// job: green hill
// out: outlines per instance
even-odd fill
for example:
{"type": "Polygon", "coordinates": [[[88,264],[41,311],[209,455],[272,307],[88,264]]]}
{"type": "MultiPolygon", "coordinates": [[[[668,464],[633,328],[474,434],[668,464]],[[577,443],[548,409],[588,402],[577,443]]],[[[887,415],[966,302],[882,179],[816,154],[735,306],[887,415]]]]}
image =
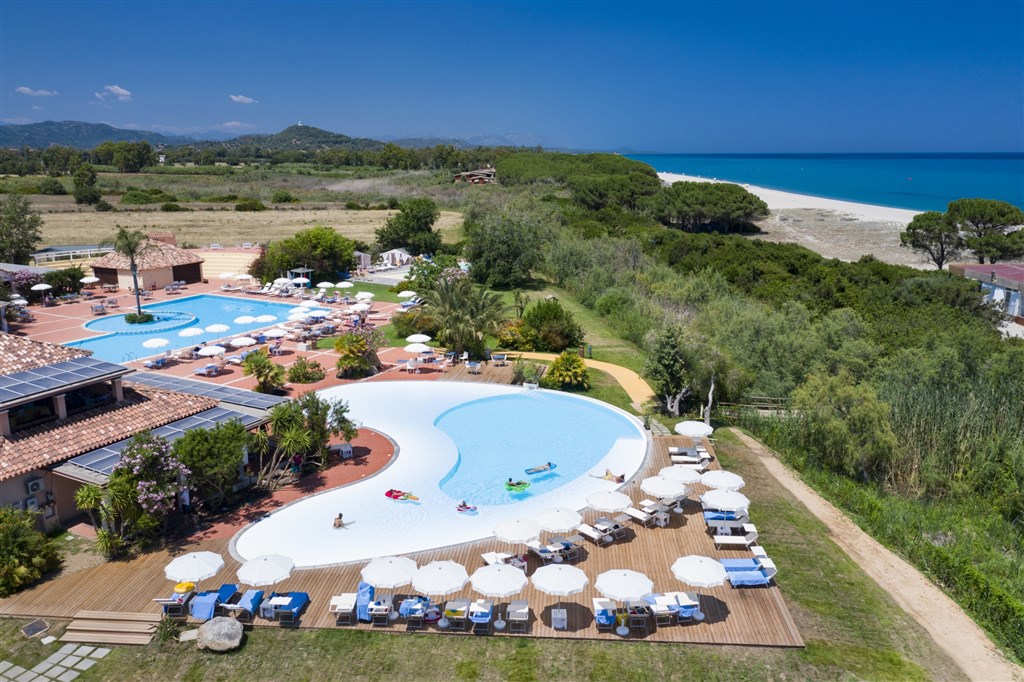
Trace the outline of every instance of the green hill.
{"type": "Polygon", "coordinates": [[[289,127],[276,134],[258,134],[246,135],[222,142],[207,142],[195,143],[195,147],[236,149],[247,146],[272,151],[316,151],[341,148],[359,151],[369,151],[382,149],[385,145],[382,141],[366,138],[355,138],[339,133],[335,133],[310,126],[298,124],[289,127]]]}
{"type": "Polygon", "coordinates": [[[25,147],[41,149],[56,145],[67,146],[82,149],[91,149],[105,142],[132,142],[144,140],[155,146],[176,146],[191,142],[190,138],[170,136],[148,131],[116,128],[106,124],[75,121],[46,121],[46,122],[17,125],[0,125],[0,148],[20,148],[25,147]]]}

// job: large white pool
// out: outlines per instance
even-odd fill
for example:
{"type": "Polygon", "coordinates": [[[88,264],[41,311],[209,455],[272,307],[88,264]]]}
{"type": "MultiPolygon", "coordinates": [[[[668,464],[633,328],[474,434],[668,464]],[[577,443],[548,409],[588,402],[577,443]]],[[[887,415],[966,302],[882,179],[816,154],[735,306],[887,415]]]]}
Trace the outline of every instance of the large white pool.
{"type": "Polygon", "coordinates": [[[240,532],[231,549],[242,560],[270,552],[293,557],[297,567],[311,567],[431,549],[490,537],[494,526],[508,518],[528,517],[553,505],[584,509],[588,494],[618,487],[600,477],[608,470],[631,477],[643,464],[649,441],[639,421],[621,410],[590,399],[561,393],[498,385],[434,381],[357,383],[321,391],[322,397],[346,400],[353,418],[395,440],[399,450],[391,465],[377,475],[348,486],[303,499],[277,511],[240,532]],[[529,480],[532,485],[523,493],[508,493],[503,484],[509,478],[529,480]],[[392,488],[412,492],[418,501],[394,501],[383,494],[392,488]],[[551,461],[555,470],[537,475],[526,475],[525,469],[551,461]],[[459,513],[455,508],[461,498],[478,507],[476,514],[459,513]],[[333,518],[343,512],[347,528],[333,529],[333,518]]]}

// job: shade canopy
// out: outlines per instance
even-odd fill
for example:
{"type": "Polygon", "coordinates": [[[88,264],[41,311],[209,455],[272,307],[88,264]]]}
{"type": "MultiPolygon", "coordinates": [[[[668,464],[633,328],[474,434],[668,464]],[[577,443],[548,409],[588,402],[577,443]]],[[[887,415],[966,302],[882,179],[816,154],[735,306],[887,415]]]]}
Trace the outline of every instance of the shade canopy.
{"type": "Polygon", "coordinates": [[[254,339],[250,337],[241,336],[233,339],[229,341],[229,344],[234,347],[246,347],[254,345],[258,342],[254,339]]]}
{"type": "Polygon", "coordinates": [[[303,322],[307,320],[309,316],[308,312],[304,312],[302,313],[297,313],[289,315],[286,321],[295,322],[303,322]]]}
{"type": "Polygon", "coordinates": [[[404,557],[387,556],[373,559],[361,571],[362,578],[376,588],[391,589],[409,584],[418,570],[418,566],[414,560],[404,557]]]}
{"type": "Polygon", "coordinates": [[[410,353],[421,353],[430,352],[432,349],[424,343],[411,343],[403,348],[404,351],[410,353]]]}
{"type": "Polygon", "coordinates": [[[589,582],[589,577],[578,567],[562,564],[550,564],[541,567],[534,571],[531,580],[535,588],[546,594],[554,596],[568,596],[582,592],[589,582]]]}
{"type": "Polygon", "coordinates": [[[262,555],[246,561],[238,570],[237,577],[244,584],[255,586],[269,585],[279,582],[288,578],[294,568],[294,562],[291,558],[281,555],[262,555]]]}
{"type": "Polygon", "coordinates": [[[329,311],[317,309],[318,310],[311,310],[307,315],[312,318],[321,319],[329,316],[330,315],[329,311]]]}
{"type": "Polygon", "coordinates": [[[204,331],[211,333],[220,333],[227,332],[230,328],[227,324],[216,323],[218,324],[213,324],[206,327],[204,331]]]}
{"type": "Polygon", "coordinates": [[[520,593],[526,586],[528,581],[524,571],[508,564],[495,564],[478,568],[470,577],[470,581],[474,590],[485,596],[501,598],[520,593]]]}
{"type": "Polygon", "coordinates": [[[632,500],[625,494],[614,491],[603,491],[589,495],[586,499],[589,506],[594,509],[605,512],[620,512],[632,506],[632,500]]]}
{"type": "Polygon", "coordinates": [[[32,286],[30,290],[37,291],[43,291],[47,290],[52,289],[51,285],[44,283],[39,283],[32,286]]]}
{"type": "Polygon", "coordinates": [[[209,357],[218,356],[224,354],[227,350],[222,346],[216,345],[201,347],[197,354],[203,357],[209,357]]]}
{"type": "Polygon", "coordinates": [[[274,280],[273,283],[279,285],[291,283],[292,280],[288,278],[284,277],[279,277],[274,280]]]}
{"type": "Polygon", "coordinates": [[[175,558],[165,568],[165,575],[167,579],[179,582],[195,582],[215,576],[224,567],[224,561],[221,555],[207,551],[199,551],[186,554],[175,558]]]}
{"type": "Polygon", "coordinates": [[[95,283],[100,281],[99,277],[91,276],[87,276],[79,279],[79,283],[90,284],[95,283]]]}
{"type": "Polygon", "coordinates": [[[676,433],[693,438],[700,438],[705,437],[713,433],[713,428],[703,422],[697,421],[683,421],[676,424],[675,429],[676,433]]]}
{"type": "Polygon", "coordinates": [[[360,291],[355,296],[357,300],[363,301],[367,301],[372,299],[375,297],[375,293],[365,291],[360,291]]]}
{"type": "Polygon", "coordinates": [[[234,319],[234,323],[244,325],[251,324],[255,322],[255,317],[248,315],[244,315],[238,317],[234,319]]]}
{"type": "Polygon", "coordinates": [[[299,307],[306,309],[318,308],[321,304],[319,302],[311,300],[306,300],[299,304],[298,308],[299,307]]]}
{"type": "Polygon", "coordinates": [[[543,510],[535,517],[540,526],[544,531],[556,533],[568,532],[578,526],[582,523],[582,515],[578,512],[572,509],[561,507],[557,507],[543,510]]]}
{"type": "Polygon", "coordinates": [[[307,314],[309,309],[309,308],[301,306],[297,306],[288,310],[289,315],[302,314],[307,314]]]}
{"type": "Polygon", "coordinates": [[[411,298],[417,295],[415,291],[406,290],[401,292],[396,295],[400,298],[411,298]]]}
{"type": "Polygon", "coordinates": [[[520,544],[538,538],[542,529],[539,523],[532,519],[520,519],[511,519],[498,524],[494,529],[494,536],[498,539],[509,543],[520,544]]]}
{"type": "Polygon", "coordinates": [[[289,332],[284,329],[275,327],[268,330],[264,332],[264,336],[268,338],[280,338],[286,336],[289,332]]]}
{"type": "Polygon", "coordinates": [[[701,476],[699,472],[689,467],[676,465],[663,468],[659,471],[659,476],[668,479],[677,481],[686,485],[698,484],[701,480],[701,476]]]}
{"type": "Polygon", "coordinates": [[[595,581],[595,588],[606,598],[623,601],[641,599],[653,591],[653,581],[642,573],[627,569],[613,569],[600,574],[595,581]]]}
{"type": "Polygon", "coordinates": [[[723,511],[735,511],[748,510],[750,502],[746,496],[738,492],[734,491],[718,489],[714,489],[705,493],[701,498],[703,502],[707,507],[723,511]]]}
{"type": "Polygon", "coordinates": [[[416,333],[409,336],[404,339],[409,343],[427,343],[433,339],[428,335],[420,333],[416,333]]]}
{"type": "Polygon", "coordinates": [[[169,340],[165,338],[151,338],[143,342],[142,345],[144,348],[151,349],[161,348],[170,344],[169,340]]]}
{"type": "Polygon", "coordinates": [[[745,483],[742,477],[734,473],[722,470],[712,470],[701,475],[701,483],[711,488],[727,490],[738,490],[744,487],[745,483]]]}
{"type": "Polygon", "coordinates": [[[254,279],[252,276],[246,273],[240,273],[234,276],[234,280],[246,281],[254,279]]]}
{"type": "Polygon", "coordinates": [[[672,564],[671,569],[675,577],[681,581],[693,587],[703,588],[716,587],[724,584],[726,577],[726,569],[719,561],[703,556],[692,555],[679,558],[672,564]]]}
{"type": "Polygon", "coordinates": [[[364,303],[360,303],[352,306],[350,310],[357,312],[363,312],[367,311],[371,309],[371,305],[364,303]]]}
{"type": "Polygon", "coordinates": [[[412,584],[414,591],[428,595],[437,595],[441,596],[453,593],[463,588],[470,578],[462,565],[452,561],[444,560],[442,561],[435,561],[420,568],[413,577],[412,584]]]}
{"type": "Polygon", "coordinates": [[[295,284],[306,284],[310,283],[310,279],[303,277],[292,278],[291,282],[295,284]]]}
{"type": "Polygon", "coordinates": [[[685,495],[688,491],[686,485],[676,480],[659,476],[654,476],[643,479],[640,486],[642,491],[659,498],[677,498],[685,495]]]}
{"type": "Polygon", "coordinates": [[[178,332],[178,336],[185,338],[202,335],[206,332],[202,328],[194,327],[189,327],[178,332]]]}

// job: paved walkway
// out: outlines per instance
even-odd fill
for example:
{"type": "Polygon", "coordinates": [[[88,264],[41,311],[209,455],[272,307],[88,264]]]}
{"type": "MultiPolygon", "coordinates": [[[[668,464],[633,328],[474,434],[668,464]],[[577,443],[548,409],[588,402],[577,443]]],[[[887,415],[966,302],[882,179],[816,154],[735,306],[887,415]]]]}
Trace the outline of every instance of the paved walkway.
{"type": "MultiPolygon", "coordinates": [[[[0,660],[0,679],[21,682],[70,682],[110,653],[110,649],[73,644],[66,644],[53,654],[30,670],[27,670],[8,661],[0,660]]],[[[55,642],[54,638],[49,637],[50,643],[55,642]]]]}
{"type": "MultiPolygon", "coordinates": [[[[641,413],[643,404],[653,397],[654,393],[650,386],[634,371],[621,366],[606,362],[590,359],[584,359],[585,363],[589,367],[606,372],[615,378],[629,396],[636,410],[641,413]]],[[[550,353],[522,352],[516,354],[526,359],[552,361],[557,358],[558,354],[550,353]]]]}

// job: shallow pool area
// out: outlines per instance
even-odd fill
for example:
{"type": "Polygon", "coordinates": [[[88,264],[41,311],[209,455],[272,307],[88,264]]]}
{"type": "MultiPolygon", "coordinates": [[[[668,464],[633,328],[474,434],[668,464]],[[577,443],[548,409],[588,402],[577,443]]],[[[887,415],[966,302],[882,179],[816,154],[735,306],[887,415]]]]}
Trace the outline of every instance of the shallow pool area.
{"type": "Polygon", "coordinates": [[[286,320],[295,303],[281,303],[254,299],[229,297],[212,294],[200,294],[142,305],[144,311],[154,314],[157,318],[154,322],[145,324],[129,324],[124,321],[124,315],[134,311],[134,297],[123,299],[120,314],[111,314],[91,320],[83,325],[87,330],[106,334],[69,342],[65,344],[93,351],[94,357],[111,362],[123,363],[163,353],[167,348],[171,350],[192,347],[202,342],[212,343],[221,339],[230,339],[286,320]],[[181,337],[178,333],[187,328],[203,329],[214,324],[228,325],[228,331],[181,337]],[[264,323],[236,324],[234,319],[244,316],[256,317],[271,314],[276,320],[264,323]],[[154,338],[165,338],[171,343],[158,351],[143,346],[144,342],[154,338]]]}
{"type": "Polygon", "coordinates": [[[409,553],[492,537],[492,529],[503,520],[530,516],[555,505],[583,509],[590,493],[621,487],[602,478],[606,468],[630,478],[642,466],[648,451],[648,437],[639,420],[615,407],[575,395],[503,385],[442,381],[420,382],[393,381],[357,383],[320,391],[322,397],[347,401],[351,417],[391,438],[397,446],[395,459],[380,473],[345,487],[310,496],[279,509],[242,530],[232,541],[232,552],[242,560],[273,552],[291,557],[300,568],[365,560],[377,556],[409,553]],[[508,478],[528,480],[531,485],[521,494],[511,494],[503,487],[508,478]],[[553,471],[530,476],[525,469],[550,462],[556,465],[553,471]],[[418,499],[396,500],[384,495],[390,490],[407,491],[418,499]],[[478,507],[475,513],[460,513],[455,508],[461,499],[478,507]],[[335,530],[332,519],[343,512],[347,527],[335,530]]]}

